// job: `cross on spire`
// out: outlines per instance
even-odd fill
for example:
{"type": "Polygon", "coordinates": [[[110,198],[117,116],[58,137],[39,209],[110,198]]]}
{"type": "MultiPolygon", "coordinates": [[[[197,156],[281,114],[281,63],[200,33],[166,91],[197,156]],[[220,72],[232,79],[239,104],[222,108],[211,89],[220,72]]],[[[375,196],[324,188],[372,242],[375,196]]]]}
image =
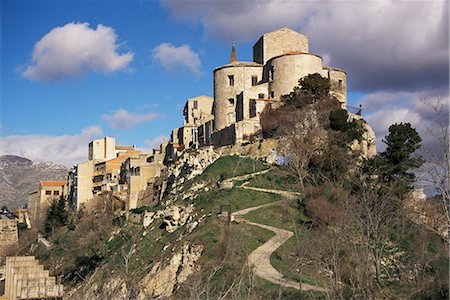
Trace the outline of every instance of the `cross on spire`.
{"type": "Polygon", "coordinates": [[[230,59],[230,63],[238,62],[237,61],[237,59],[235,47],[235,42],[232,38],[232,47],[230,59]]]}

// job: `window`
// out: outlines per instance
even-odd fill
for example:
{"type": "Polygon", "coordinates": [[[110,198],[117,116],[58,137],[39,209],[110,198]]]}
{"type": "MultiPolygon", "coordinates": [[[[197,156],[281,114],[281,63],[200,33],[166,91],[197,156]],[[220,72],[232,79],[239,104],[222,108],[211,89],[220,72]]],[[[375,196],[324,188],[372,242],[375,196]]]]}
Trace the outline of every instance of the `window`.
{"type": "Polygon", "coordinates": [[[252,76],[251,81],[252,79],[252,86],[256,86],[258,82],[258,80],[257,76],[252,76]]]}
{"type": "Polygon", "coordinates": [[[46,196],[47,195],[51,195],[52,193],[53,192],[46,190],[48,191],[45,191],[46,196]]]}
{"type": "Polygon", "coordinates": [[[230,105],[234,105],[235,101],[235,100],[236,99],[232,98],[227,99],[229,100],[230,105]]]}
{"type": "Polygon", "coordinates": [[[251,118],[256,116],[256,100],[254,99],[250,99],[249,112],[250,119],[251,118]]]}
{"type": "Polygon", "coordinates": [[[193,104],[193,109],[198,109],[198,101],[194,101],[193,104]]]}
{"type": "Polygon", "coordinates": [[[53,195],[58,196],[59,195],[59,191],[55,191],[54,190],[53,195]]]}
{"type": "Polygon", "coordinates": [[[229,82],[229,86],[234,86],[234,75],[230,75],[228,76],[229,82]]]}
{"type": "Polygon", "coordinates": [[[271,99],[275,98],[274,97],[274,91],[271,91],[270,94],[271,99]]]}
{"type": "Polygon", "coordinates": [[[265,94],[261,93],[259,94],[258,95],[259,100],[260,99],[264,99],[265,98],[265,94]]]}
{"type": "Polygon", "coordinates": [[[342,89],[342,82],[341,78],[338,82],[338,88],[341,89],[342,89]]]}

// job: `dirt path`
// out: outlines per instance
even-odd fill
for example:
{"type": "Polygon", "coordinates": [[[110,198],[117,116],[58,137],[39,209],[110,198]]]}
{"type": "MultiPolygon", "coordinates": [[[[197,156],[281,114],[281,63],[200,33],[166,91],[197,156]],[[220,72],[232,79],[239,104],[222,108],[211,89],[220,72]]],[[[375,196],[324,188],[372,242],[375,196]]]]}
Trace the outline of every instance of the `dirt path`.
{"type": "Polygon", "coordinates": [[[231,218],[233,220],[244,222],[274,232],[275,236],[249,254],[248,259],[248,264],[253,266],[256,275],[275,284],[285,287],[288,287],[304,291],[326,291],[326,289],[304,283],[302,283],[300,289],[300,283],[286,278],[271,265],[270,258],[271,254],[293,236],[293,232],[283,229],[248,221],[244,219],[244,215],[252,211],[265,207],[287,201],[285,200],[278,201],[245,209],[232,213],[231,218]]]}
{"type": "Polygon", "coordinates": [[[270,189],[261,188],[248,186],[248,182],[246,182],[240,186],[238,187],[245,189],[253,190],[256,191],[269,193],[281,195],[286,198],[290,199],[294,199],[298,198],[301,194],[302,193],[297,192],[280,190],[270,189]]]}

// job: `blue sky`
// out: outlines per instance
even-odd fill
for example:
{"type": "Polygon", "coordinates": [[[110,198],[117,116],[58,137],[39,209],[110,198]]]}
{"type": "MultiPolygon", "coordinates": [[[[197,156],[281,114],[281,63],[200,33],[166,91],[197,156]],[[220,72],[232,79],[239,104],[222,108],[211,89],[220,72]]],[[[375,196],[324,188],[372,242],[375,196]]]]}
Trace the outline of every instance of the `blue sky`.
{"type": "Polygon", "coordinates": [[[133,144],[145,149],[156,146],[163,136],[168,137],[172,129],[181,125],[183,105],[187,98],[203,94],[213,96],[213,68],[228,62],[232,36],[237,42],[238,59],[252,60],[252,46],[262,33],[286,26],[306,34],[310,41],[310,52],[322,55],[328,64],[345,69],[348,77],[350,105],[364,104],[367,121],[372,124],[377,134],[382,137],[390,123],[396,121],[425,122],[423,108],[416,102],[419,97],[448,97],[448,5],[446,1],[393,3],[389,1],[326,3],[271,1],[262,2],[214,1],[1,1],[1,81],[0,154],[17,154],[36,160],[53,161],[67,165],[86,159],[87,144],[91,139],[107,135],[115,137],[120,144],[133,144]],[[83,45],[69,46],[78,36],[89,37],[83,45]]]}

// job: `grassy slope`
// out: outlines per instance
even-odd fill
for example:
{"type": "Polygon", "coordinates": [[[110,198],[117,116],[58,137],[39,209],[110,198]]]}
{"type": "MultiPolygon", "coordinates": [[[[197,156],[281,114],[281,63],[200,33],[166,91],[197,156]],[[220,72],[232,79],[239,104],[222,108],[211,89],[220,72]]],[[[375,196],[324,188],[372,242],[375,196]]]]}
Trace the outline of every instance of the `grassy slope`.
{"type": "Polygon", "coordinates": [[[277,167],[278,168],[273,168],[265,174],[257,176],[249,180],[249,186],[266,188],[268,189],[272,189],[290,191],[299,191],[299,184],[297,179],[289,174],[287,171],[281,168],[277,167]]]}
{"type": "Polygon", "coordinates": [[[255,172],[261,171],[268,168],[268,165],[260,161],[238,156],[224,156],[217,160],[212,165],[208,166],[202,174],[195,179],[198,180],[216,180],[220,178],[220,175],[224,179],[247,174],[255,172]]]}

